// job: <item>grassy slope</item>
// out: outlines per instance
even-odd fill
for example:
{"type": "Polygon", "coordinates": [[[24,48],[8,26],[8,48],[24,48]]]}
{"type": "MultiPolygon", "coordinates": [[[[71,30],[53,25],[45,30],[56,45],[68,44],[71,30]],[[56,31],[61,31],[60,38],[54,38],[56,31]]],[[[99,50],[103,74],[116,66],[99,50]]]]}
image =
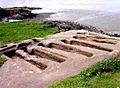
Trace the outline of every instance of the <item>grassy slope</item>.
{"type": "Polygon", "coordinates": [[[79,75],[66,79],[56,83],[56,84],[50,86],[47,88],[120,88],[120,81],[117,80],[118,76],[120,80],[120,71],[119,71],[115,73],[107,73],[100,76],[96,76],[88,80],[86,80],[80,79],[80,76],[79,75]]]}
{"type": "MultiPolygon", "coordinates": [[[[58,28],[54,27],[48,27],[50,26],[44,23],[32,22],[15,22],[13,23],[4,23],[6,24],[0,23],[0,46],[7,44],[7,43],[18,42],[23,40],[32,38],[37,37],[45,37],[51,34],[57,33],[58,32],[58,28]]],[[[0,66],[4,63],[5,59],[4,59],[0,57],[0,66]]]]}
{"type": "Polygon", "coordinates": [[[77,75],[69,78],[63,79],[65,80],[59,81],[57,82],[52,85],[48,86],[48,88],[120,88],[120,60],[108,60],[108,61],[100,63],[92,67],[91,67],[77,75]]]}
{"type": "Polygon", "coordinates": [[[54,27],[49,27],[47,24],[34,22],[17,22],[13,23],[5,23],[7,24],[0,23],[0,46],[8,43],[21,41],[22,40],[29,39],[35,37],[46,37],[48,35],[53,34],[59,31],[58,30],[58,29],[54,27]]]}

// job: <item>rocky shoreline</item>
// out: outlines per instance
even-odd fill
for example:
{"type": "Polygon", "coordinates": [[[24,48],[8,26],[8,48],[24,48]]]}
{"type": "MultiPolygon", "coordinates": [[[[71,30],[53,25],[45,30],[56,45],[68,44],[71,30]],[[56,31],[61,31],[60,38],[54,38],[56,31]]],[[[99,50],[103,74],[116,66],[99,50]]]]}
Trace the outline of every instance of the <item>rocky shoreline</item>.
{"type": "Polygon", "coordinates": [[[45,21],[52,26],[56,26],[61,30],[59,31],[65,32],[63,31],[76,30],[86,30],[91,32],[95,32],[105,34],[104,31],[100,30],[99,30],[95,27],[87,25],[85,25],[73,22],[65,21],[45,21]]]}
{"type": "Polygon", "coordinates": [[[36,17],[35,17],[31,19],[27,19],[30,21],[42,22],[47,21],[47,18],[51,17],[49,16],[56,13],[39,13],[41,14],[37,14],[36,17]]]}
{"type": "Polygon", "coordinates": [[[45,23],[47,23],[51,26],[57,26],[58,27],[60,32],[63,32],[71,30],[87,30],[87,31],[99,33],[109,35],[109,36],[120,37],[120,35],[115,33],[107,33],[100,29],[99,29],[96,27],[89,25],[82,24],[74,22],[66,21],[55,21],[51,20],[53,21],[48,20],[50,21],[45,21],[45,23]]]}
{"type": "Polygon", "coordinates": [[[53,13],[42,13],[38,14],[32,13],[32,10],[39,10],[43,8],[31,7],[14,7],[12,8],[0,8],[0,21],[3,22],[9,22],[9,20],[26,20],[33,21],[42,22],[40,21],[48,23],[50,26],[57,26],[59,28],[60,32],[63,32],[71,30],[86,30],[91,32],[95,32],[104,34],[117,37],[120,37],[120,34],[114,33],[107,33],[102,30],[99,28],[89,25],[81,24],[76,22],[64,21],[58,21],[60,20],[56,21],[52,20],[48,20],[45,18],[49,18],[51,14],[55,14],[53,13]]]}

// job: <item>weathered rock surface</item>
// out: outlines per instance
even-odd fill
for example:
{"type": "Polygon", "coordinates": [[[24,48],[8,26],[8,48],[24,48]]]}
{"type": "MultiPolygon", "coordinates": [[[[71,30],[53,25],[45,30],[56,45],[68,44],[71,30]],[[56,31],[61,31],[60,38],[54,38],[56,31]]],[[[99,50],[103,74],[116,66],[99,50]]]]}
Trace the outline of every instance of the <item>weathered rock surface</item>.
{"type": "Polygon", "coordinates": [[[10,44],[0,47],[0,54],[5,56],[9,58],[8,59],[5,63],[0,69],[0,87],[3,88],[43,88],[57,80],[63,79],[63,78],[71,76],[78,73],[84,69],[85,69],[101,61],[115,57],[117,57],[120,53],[120,39],[118,38],[112,37],[105,35],[92,32],[90,32],[82,30],[70,30],[72,31],[63,32],[53,35],[49,36],[48,39],[41,39],[37,38],[21,42],[20,43],[10,44]]]}

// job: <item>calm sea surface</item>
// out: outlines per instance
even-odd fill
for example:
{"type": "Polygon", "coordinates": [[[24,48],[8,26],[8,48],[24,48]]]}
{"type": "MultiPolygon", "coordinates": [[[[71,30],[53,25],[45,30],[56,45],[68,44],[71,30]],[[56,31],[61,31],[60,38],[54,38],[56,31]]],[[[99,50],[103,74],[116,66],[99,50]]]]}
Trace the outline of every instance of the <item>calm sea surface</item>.
{"type": "Polygon", "coordinates": [[[0,7],[5,7],[22,6],[26,6],[41,7],[44,9],[40,11],[41,10],[34,11],[32,12],[38,13],[53,12],[57,12],[56,14],[52,15],[51,16],[49,19],[56,20],[67,20],[81,23],[86,24],[87,24],[99,27],[103,29],[104,31],[109,32],[116,32],[116,33],[120,32],[120,0],[0,0],[0,7]]]}

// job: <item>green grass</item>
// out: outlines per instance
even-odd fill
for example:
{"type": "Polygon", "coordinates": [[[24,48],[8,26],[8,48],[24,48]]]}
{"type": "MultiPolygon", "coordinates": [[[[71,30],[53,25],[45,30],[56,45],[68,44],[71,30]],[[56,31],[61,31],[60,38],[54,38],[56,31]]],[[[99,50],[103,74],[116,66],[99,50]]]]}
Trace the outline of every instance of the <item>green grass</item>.
{"type": "Polygon", "coordinates": [[[120,58],[116,58],[118,59],[113,59],[105,61],[106,62],[98,63],[98,64],[87,69],[79,73],[79,74],[65,79],[54,83],[54,84],[48,86],[48,88],[120,88],[120,58]]]}
{"type": "Polygon", "coordinates": [[[1,57],[0,58],[0,68],[2,65],[2,63],[3,65],[6,60],[5,58],[1,57]]]}
{"type": "Polygon", "coordinates": [[[36,37],[45,37],[51,34],[53,34],[59,31],[58,30],[56,27],[50,27],[48,24],[35,22],[16,22],[12,23],[4,23],[6,24],[0,23],[0,46],[8,43],[14,42],[18,42],[22,40],[28,39],[36,37]]]}
{"type": "MultiPolygon", "coordinates": [[[[30,39],[36,37],[43,37],[45,38],[49,35],[57,33],[59,31],[57,27],[50,27],[48,24],[35,22],[22,21],[22,22],[6,23],[0,23],[0,46],[10,43],[14,42],[18,42],[23,40],[30,39]]],[[[0,67],[5,61],[5,59],[0,57],[0,67]]]]}

